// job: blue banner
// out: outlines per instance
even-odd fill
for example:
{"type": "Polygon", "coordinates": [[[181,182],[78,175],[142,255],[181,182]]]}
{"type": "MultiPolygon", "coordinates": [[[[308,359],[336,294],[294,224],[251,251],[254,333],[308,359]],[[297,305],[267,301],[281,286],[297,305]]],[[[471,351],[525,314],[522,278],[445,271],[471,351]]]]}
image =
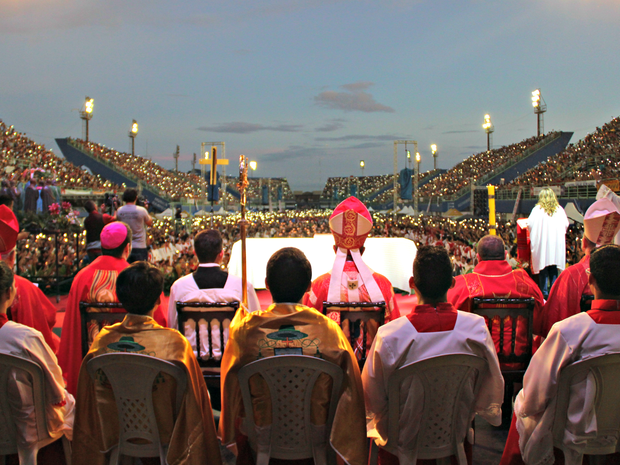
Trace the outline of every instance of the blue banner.
{"type": "Polygon", "coordinates": [[[400,171],[399,179],[400,185],[400,198],[404,200],[411,200],[413,197],[412,193],[413,189],[412,180],[413,170],[405,168],[400,171]]]}
{"type": "Polygon", "coordinates": [[[277,200],[279,201],[283,200],[283,190],[282,186],[278,186],[277,193],[277,200]]]}
{"type": "Polygon", "coordinates": [[[262,187],[262,204],[264,205],[268,205],[269,203],[269,192],[268,185],[264,184],[262,187]]]}
{"type": "Polygon", "coordinates": [[[350,187],[350,196],[357,197],[357,185],[355,184],[351,184],[350,187]]]}

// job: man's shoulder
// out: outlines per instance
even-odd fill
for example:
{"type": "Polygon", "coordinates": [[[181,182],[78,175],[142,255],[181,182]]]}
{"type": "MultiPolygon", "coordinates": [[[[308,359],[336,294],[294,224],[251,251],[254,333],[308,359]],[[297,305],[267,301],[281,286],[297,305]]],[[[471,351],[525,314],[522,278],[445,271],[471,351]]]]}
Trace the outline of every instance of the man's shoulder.
{"type": "Polygon", "coordinates": [[[19,323],[13,321],[9,321],[2,327],[10,334],[12,338],[19,342],[21,346],[22,345],[29,346],[24,341],[32,339],[44,340],[42,334],[37,330],[29,326],[19,323]]]}

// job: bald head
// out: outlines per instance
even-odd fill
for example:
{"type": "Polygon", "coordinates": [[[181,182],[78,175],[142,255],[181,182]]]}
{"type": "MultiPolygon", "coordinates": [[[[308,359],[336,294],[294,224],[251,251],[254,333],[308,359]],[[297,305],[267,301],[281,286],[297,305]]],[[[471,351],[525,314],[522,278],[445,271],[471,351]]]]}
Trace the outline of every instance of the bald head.
{"type": "Polygon", "coordinates": [[[480,261],[499,260],[505,260],[505,249],[503,240],[499,236],[491,235],[486,235],[478,241],[477,251],[480,261]]]}

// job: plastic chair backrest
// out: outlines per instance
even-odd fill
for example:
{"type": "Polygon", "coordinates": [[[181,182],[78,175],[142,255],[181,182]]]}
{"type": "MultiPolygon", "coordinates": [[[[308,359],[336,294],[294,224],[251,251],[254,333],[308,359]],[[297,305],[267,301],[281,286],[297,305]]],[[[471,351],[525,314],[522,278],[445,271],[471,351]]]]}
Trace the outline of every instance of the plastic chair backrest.
{"type": "Polygon", "coordinates": [[[232,321],[240,304],[238,301],[226,302],[181,302],[177,301],[176,306],[178,318],[178,327],[181,332],[189,320],[195,321],[195,350],[200,367],[221,367],[221,359],[227,340],[227,331],[222,329],[226,320],[232,321]],[[207,321],[206,328],[207,335],[203,331],[203,336],[209,337],[207,341],[201,341],[200,326],[198,322],[203,319],[207,321]],[[219,334],[214,334],[213,327],[211,323],[214,319],[218,321],[219,334]],[[206,357],[200,356],[203,348],[206,353],[206,357]]]}
{"type": "Polygon", "coordinates": [[[420,380],[424,393],[424,402],[418,436],[415,442],[415,449],[401,452],[400,463],[416,463],[417,458],[424,459],[436,459],[456,455],[460,465],[467,465],[463,444],[468,428],[474,414],[476,396],[481,384],[482,375],[487,368],[487,360],[477,356],[464,354],[450,354],[431,358],[404,366],[392,373],[388,381],[388,438],[385,448],[389,450],[399,444],[399,421],[402,408],[401,399],[406,401],[407,397],[402,395],[401,388],[410,388],[410,383],[403,383],[409,378],[415,376],[420,380]],[[458,407],[467,399],[471,400],[465,412],[458,407]]]}
{"type": "Polygon", "coordinates": [[[376,327],[383,326],[385,319],[386,302],[382,301],[376,302],[323,302],[323,314],[327,315],[330,312],[340,312],[340,325],[342,329],[344,322],[348,321],[349,326],[348,333],[349,342],[356,352],[361,351],[359,358],[360,369],[363,367],[371,341],[368,341],[368,323],[372,321],[376,322],[376,327]],[[361,344],[356,344],[356,339],[358,339],[358,335],[361,336],[361,344]],[[359,333],[356,329],[359,328],[359,333]]]}
{"type": "Polygon", "coordinates": [[[499,317],[499,346],[498,359],[500,363],[529,363],[532,355],[533,331],[533,311],[535,304],[534,298],[473,298],[472,312],[486,318],[490,334],[493,334],[494,317],[499,317]],[[517,331],[517,324],[519,317],[527,323],[527,340],[525,351],[519,355],[515,354],[516,339],[517,331]],[[511,331],[510,354],[504,354],[505,318],[510,316],[511,326],[511,331]]]}
{"type": "Polygon", "coordinates": [[[257,465],[268,464],[270,457],[287,460],[295,460],[313,457],[316,465],[327,463],[329,454],[327,446],[335,412],[341,393],[343,373],[339,366],[316,357],[300,355],[281,355],[266,358],[250,363],[239,370],[238,376],[246,417],[246,428],[251,446],[257,453],[257,465]],[[255,426],[250,380],[254,375],[260,376],[268,386],[271,403],[272,417],[272,425],[255,426]],[[312,401],[312,391],[317,380],[323,372],[331,378],[332,384],[330,400],[326,423],[322,425],[315,425],[311,423],[312,401]]]}
{"type": "Polygon", "coordinates": [[[620,388],[620,354],[609,354],[578,362],[569,365],[562,370],[560,374],[553,428],[554,447],[564,450],[569,449],[563,442],[567,420],[571,386],[584,381],[590,376],[595,385],[594,407],[596,418],[596,436],[589,437],[577,448],[572,449],[580,454],[595,455],[605,455],[620,452],[620,388]]]}
{"type": "Polygon", "coordinates": [[[28,373],[32,382],[32,391],[35,411],[37,432],[39,441],[49,438],[46,421],[45,404],[45,394],[43,382],[43,375],[41,367],[33,361],[12,355],[0,353],[0,406],[1,410],[0,417],[1,421],[0,426],[0,455],[12,454],[17,452],[17,444],[16,439],[17,435],[16,428],[11,415],[11,409],[8,398],[8,394],[7,383],[12,370],[20,370],[28,373]]]}
{"type": "Polygon", "coordinates": [[[98,369],[104,373],[112,388],[117,406],[119,422],[119,440],[118,445],[113,452],[110,463],[118,463],[118,456],[125,455],[136,457],[158,457],[166,464],[164,447],[161,443],[152,398],[153,384],[159,373],[166,373],[174,378],[176,382],[176,391],[175,414],[179,412],[186,389],[187,379],[185,370],[173,363],[142,354],[120,353],[110,353],[93,357],[87,364],[87,370],[92,379],[96,381],[98,369]],[[138,444],[134,439],[140,439],[142,443],[138,444]]]}
{"type": "MultiPolygon", "coordinates": [[[[43,371],[37,363],[17,356],[0,353],[0,456],[18,453],[21,465],[36,465],[38,449],[58,439],[50,437],[47,427],[46,407],[46,398],[43,371]],[[17,442],[17,429],[12,416],[12,412],[8,397],[8,382],[13,370],[19,370],[27,373],[32,385],[32,392],[38,442],[35,446],[27,449],[19,448],[17,442]]],[[[65,457],[67,465],[71,463],[71,448],[67,439],[63,436],[63,445],[65,449],[65,457]]]]}
{"type": "Polygon", "coordinates": [[[123,308],[121,303],[117,302],[79,302],[79,308],[81,319],[82,345],[82,357],[87,354],[96,335],[104,326],[114,324],[123,320],[127,312],[123,308]],[[92,334],[89,330],[88,325],[93,321],[97,324],[96,333],[92,334]]]}

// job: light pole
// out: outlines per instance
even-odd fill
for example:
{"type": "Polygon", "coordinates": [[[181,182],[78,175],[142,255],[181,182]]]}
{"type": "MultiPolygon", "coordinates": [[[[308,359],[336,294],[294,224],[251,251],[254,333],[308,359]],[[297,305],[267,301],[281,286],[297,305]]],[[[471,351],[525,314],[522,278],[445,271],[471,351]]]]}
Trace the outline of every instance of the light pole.
{"type": "Polygon", "coordinates": [[[250,161],[249,165],[252,170],[252,171],[256,171],[257,167],[257,162],[255,161],[250,161]]]}
{"type": "Polygon", "coordinates": [[[485,131],[487,135],[487,151],[491,151],[491,135],[494,131],[494,127],[491,121],[490,115],[486,114],[484,117],[484,122],[482,126],[485,131]]]}
{"type": "Polygon", "coordinates": [[[364,174],[365,162],[364,160],[360,160],[361,175],[363,178],[364,174]]]}
{"type": "Polygon", "coordinates": [[[408,163],[408,168],[411,169],[411,154],[409,150],[406,150],[407,161],[408,163]]]}
{"type": "Polygon", "coordinates": [[[84,110],[80,111],[80,118],[85,121],[85,141],[88,142],[89,140],[89,122],[91,118],[92,120],[93,115],[94,103],[94,99],[87,96],[85,98],[84,110]]]}
{"type": "Polygon", "coordinates": [[[431,147],[432,154],[434,161],[434,170],[438,169],[437,168],[437,145],[435,144],[433,144],[429,147],[431,147]]]}
{"type": "Polygon", "coordinates": [[[131,130],[129,132],[129,136],[131,140],[131,148],[132,146],[131,153],[133,157],[135,154],[135,139],[137,135],[138,131],[138,124],[135,118],[132,122],[131,130]]]}
{"type": "Polygon", "coordinates": [[[540,89],[536,89],[536,90],[532,92],[532,104],[534,108],[534,112],[537,116],[537,135],[539,136],[544,133],[544,122],[543,115],[547,110],[547,106],[542,96],[540,89]]]}
{"type": "Polygon", "coordinates": [[[416,215],[418,214],[419,206],[419,186],[418,188],[419,181],[419,177],[421,157],[419,152],[416,152],[415,158],[416,160],[415,183],[415,188],[414,207],[414,211],[416,215]]]}

